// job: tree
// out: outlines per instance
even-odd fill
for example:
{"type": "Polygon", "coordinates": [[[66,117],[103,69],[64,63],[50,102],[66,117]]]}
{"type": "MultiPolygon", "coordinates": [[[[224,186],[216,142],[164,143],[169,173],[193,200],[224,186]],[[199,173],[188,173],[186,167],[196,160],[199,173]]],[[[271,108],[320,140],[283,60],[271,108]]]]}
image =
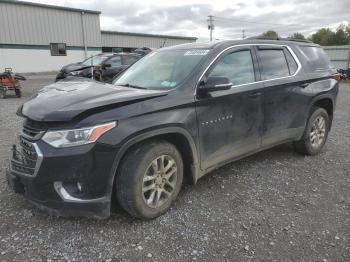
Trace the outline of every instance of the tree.
{"type": "Polygon", "coordinates": [[[342,45],[348,45],[350,41],[350,27],[342,24],[334,31],[328,28],[322,28],[320,29],[315,33],[311,35],[310,40],[315,43],[319,44],[323,46],[342,45]]]}
{"type": "Polygon", "coordinates": [[[299,40],[306,40],[305,36],[302,34],[298,32],[297,32],[293,34],[288,38],[299,40]]]}
{"type": "Polygon", "coordinates": [[[347,34],[347,27],[343,25],[340,25],[335,33],[333,43],[336,45],[345,45],[349,44],[349,38],[347,34]]]}
{"type": "Polygon", "coordinates": [[[315,33],[311,35],[311,41],[318,44],[322,46],[334,45],[335,33],[331,30],[328,28],[321,28],[315,33]]]}
{"type": "Polygon", "coordinates": [[[278,37],[278,36],[277,32],[270,30],[261,34],[261,37],[265,39],[277,39],[278,37]]]}

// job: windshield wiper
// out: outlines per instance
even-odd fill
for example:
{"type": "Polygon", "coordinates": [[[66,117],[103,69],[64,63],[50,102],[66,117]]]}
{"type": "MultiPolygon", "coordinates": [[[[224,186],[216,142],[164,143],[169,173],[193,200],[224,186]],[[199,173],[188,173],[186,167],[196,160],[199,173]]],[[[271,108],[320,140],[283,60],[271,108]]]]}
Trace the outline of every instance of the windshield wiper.
{"type": "Polygon", "coordinates": [[[147,88],[135,85],[132,85],[128,83],[124,84],[119,84],[119,86],[128,87],[139,89],[147,89],[147,88]]]}

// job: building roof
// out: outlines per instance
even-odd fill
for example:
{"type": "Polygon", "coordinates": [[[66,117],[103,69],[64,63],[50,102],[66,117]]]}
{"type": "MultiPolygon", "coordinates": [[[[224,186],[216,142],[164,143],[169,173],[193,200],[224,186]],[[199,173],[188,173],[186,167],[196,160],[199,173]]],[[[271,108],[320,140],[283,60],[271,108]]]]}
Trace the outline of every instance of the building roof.
{"type": "Polygon", "coordinates": [[[162,38],[177,39],[192,40],[196,40],[199,38],[193,37],[178,36],[168,35],[151,34],[139,33],[126,32],[114,31],[109,31],[101,30],[101,33],[104,34],[108,34],[123,35],[134,36],[151,37],[162,38]]]}
{"type": "Polygon", "coordinates": [[[4,3],[13,4],[30,6],[37,7],[48,8],[52,9],[68,11],[77,12],[82,12],[96,14],[101,14],[101,12],[99,11],[89,10],[74,8],[67,7],[61,6],[50,5],[37,3],[20,1],[14,0],[0,0],[0,3],[4,3]]]}

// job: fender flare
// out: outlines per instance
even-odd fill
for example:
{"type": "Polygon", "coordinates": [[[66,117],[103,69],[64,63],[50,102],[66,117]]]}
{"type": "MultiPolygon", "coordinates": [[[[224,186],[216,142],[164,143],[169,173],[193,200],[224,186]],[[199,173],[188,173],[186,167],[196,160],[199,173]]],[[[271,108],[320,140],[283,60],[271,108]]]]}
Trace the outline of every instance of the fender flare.
{"type": "Polygon", "coordinates": [[[107,196],[111,200],[113,190],[116,173],[120,165],[121,160],[127,151],[134,145],[144,140],[161,135],[164,135],[172,133],[183,135],[187,140],[190,146],[191,152],[192,150],[193,162],[191,167],[192,173],[191,175],[193,183],[197,183],[196,182],[200,176],[201,172],[199,164],[199,157],[197,148],[195,142],[193,138],[186,129],[179,127],[166,127],[147,131],[127,139],[127,142],[124,143],[118,151],[114,159],[109,178],[109,188],[107,191],[107,196]]]}

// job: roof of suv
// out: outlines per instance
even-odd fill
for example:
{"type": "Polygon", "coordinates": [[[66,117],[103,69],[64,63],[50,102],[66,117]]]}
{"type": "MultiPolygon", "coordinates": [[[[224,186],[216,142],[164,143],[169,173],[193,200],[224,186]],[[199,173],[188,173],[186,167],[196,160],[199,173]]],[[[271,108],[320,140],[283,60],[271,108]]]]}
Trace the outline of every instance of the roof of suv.
{"type": "Polygon", "coordinates": [[[265,44],[286,45],[295,45],[320,46],[311,42],[302,41],[290,40],[271,40],[253,39],[249,39],[247,40],[230,40],[214,41],[210,42],[194,43],[189,43],[163,48],[162,49],[170,50],[171,49],[175,50],[176,49],[213,49],[219,47],[227,47],[236,45],[255,44],[259,44],[263,45],[265,44]]]}

